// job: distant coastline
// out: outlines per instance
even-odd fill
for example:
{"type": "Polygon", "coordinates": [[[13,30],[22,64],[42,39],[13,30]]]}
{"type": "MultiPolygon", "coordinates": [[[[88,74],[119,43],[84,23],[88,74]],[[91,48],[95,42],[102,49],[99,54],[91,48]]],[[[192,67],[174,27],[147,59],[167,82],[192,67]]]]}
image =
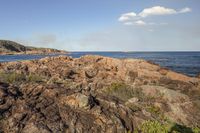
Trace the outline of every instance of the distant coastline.
{"type": "Polygon", "coordinates": [[[50,48],[39,48],[35,47],[25,46],[16,42],[11,41],[7,40],[0,40],[0,55],[24,55],[22,54],[28,55],[32,55],[39,54],[43,55],[56,54],[66,54],[69,53],[63,50],[59,50],[50,48]]]}

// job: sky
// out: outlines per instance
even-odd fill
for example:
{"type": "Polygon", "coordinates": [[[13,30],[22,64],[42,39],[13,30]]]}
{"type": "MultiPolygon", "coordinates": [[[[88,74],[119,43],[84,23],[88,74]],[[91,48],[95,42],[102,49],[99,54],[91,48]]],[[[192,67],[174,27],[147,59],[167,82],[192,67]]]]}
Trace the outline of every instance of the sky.
{"type": "Polygon", "coordinates": [[[15,41],[24,45],[40,47],[47,47],[66,50],[69,51],[200,51],[200,0],[0,0],[0,39],[5,40],[10,40],[15,41]]]}

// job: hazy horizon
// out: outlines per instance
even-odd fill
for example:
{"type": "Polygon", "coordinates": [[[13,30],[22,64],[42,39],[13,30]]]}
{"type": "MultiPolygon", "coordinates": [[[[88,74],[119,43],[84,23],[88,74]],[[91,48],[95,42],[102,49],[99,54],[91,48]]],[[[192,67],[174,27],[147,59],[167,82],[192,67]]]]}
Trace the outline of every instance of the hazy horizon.
{"type": "Polygon", "coordinates": [[[2,0],[0,6],[0,17],[2,18],[0,22],[0,39],[16,41],[24,45],[39,47],[46,47],[66,50],[67,51],[131,51],[135,52],[156,51],[200,51],[200,0],[143,0],[139,1],[133,0],[127,0],[123,1],[119,0],[112,0],[108,1],[104,0],[100,1],[88,0],[83,1],[79,0],[58,0],[60,1],[52,0],[20,0],[16,1],[10,0],[2,0]]]}

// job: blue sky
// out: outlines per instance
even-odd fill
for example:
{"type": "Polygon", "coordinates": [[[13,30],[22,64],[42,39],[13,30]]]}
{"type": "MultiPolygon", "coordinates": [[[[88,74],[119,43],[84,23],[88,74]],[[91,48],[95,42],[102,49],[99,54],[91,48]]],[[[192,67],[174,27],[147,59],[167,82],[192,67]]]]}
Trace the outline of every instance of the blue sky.
{"type": "Polygon", "coordinates": [[[102,51],[106,50],[113,51],[166,51],[189,50],[200,50],[200,0],[83,0],[4,0],[0,0],[0,39],[3,39],[16,41],[26,45],[41,47],[48,47],[73,51],[102,51]]]}

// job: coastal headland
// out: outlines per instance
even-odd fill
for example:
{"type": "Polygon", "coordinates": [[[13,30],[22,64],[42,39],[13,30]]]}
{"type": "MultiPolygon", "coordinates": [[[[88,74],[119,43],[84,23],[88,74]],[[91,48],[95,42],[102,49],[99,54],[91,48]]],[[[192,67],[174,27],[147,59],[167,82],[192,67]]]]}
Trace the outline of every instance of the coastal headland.
{"type": "Polygon", "coordinates": [[[67,52],[63,50],[59,50],[50,48],[40,48],[28,46],[25,46],[16,42],[8,40],[0,40],[0,55],[12,55],[27,54],[31,54],[29,55],[34,54],[66,54],[67,52]]]}

